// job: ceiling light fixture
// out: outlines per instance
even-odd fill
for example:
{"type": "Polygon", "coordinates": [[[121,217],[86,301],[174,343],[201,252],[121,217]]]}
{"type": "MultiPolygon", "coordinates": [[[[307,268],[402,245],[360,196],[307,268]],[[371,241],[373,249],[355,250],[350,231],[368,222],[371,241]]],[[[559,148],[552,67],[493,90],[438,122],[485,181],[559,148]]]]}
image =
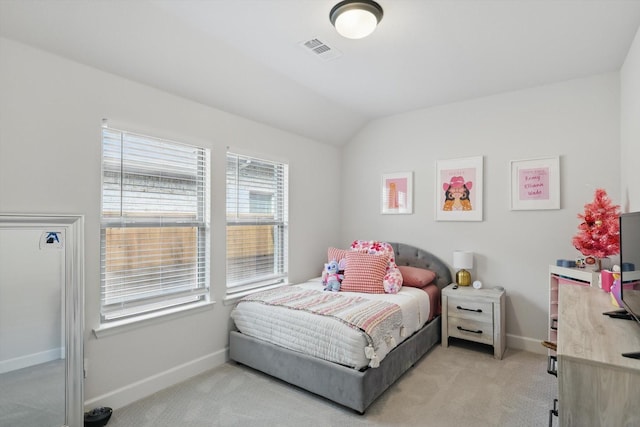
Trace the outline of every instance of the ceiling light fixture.
{"type": "Polygon", "coordinates": [[[379,4],[370,0],[345,0],[335,5],[330,12],[330,20],[336,29],[338,33],[347,38],[354,39],[359,39],[367,36],[373,32],[383,16],[383,10],[379,4]]]}

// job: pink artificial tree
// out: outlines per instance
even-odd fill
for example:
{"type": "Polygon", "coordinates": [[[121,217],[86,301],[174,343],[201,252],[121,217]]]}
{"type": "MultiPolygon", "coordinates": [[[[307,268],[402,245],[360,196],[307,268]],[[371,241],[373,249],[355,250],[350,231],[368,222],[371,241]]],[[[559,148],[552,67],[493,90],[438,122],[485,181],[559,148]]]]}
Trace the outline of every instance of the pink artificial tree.
{"type": "Polygon", "coordinates": [[[584,214],[578,214],[578,217],[583,221],[578,227],[579,231],[572,239],[573,244],[584,256],[592,256],[599,260],[608,256],[618,254],[620,250],[619,239],[619,205],[614,205],[609,198],[605,190],[598,188],[595,192],[594,202],[583,205],[585,209],[584,214]]]}

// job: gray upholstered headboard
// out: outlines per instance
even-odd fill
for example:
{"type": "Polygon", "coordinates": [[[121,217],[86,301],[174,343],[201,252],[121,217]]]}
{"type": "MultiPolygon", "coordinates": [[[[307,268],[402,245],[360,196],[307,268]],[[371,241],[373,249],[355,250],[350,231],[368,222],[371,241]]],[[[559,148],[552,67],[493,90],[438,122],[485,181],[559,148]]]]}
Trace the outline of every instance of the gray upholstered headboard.
{"type": "Polygon", "coordinates": [[[389,242],[395,251],[395,261],[398,266],[411,266],[433,270],[436,274],[436,284],[441,289],[452,283],[452,277],[448,265],[434,255],[422,249],[411,246],[406,244],[389,242]]]}

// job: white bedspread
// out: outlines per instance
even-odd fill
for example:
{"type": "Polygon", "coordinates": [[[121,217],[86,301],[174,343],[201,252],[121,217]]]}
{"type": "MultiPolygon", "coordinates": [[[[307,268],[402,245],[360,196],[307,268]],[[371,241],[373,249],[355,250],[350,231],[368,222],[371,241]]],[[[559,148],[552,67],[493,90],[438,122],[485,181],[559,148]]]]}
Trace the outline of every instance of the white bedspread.
{"type": "MultiPolygon", "coordinates": [[[[316,315],[308,312],[281,307],[265,305],[257,302],[244,302],[232,310],[231,316],[238,330],[243,333],[289,349],[358,369],[369,366],[371,361],[364,352],[369,342],[363,332],[354,329],[335,319],[316,315]]],[[[393,338],[376,350],[376,356],[380,362],[394,347],[423,326],[429,317],[430,305],[427,293],[419,289],[404,286],[398,294],[380,294],[348,293],[372,300],[383,300],[400,306],[403,318],[402,325],[392,332],[393,338]]],[[[321,280],[317,278],[302,284],[296,285],[306,289],[322,289],[321,280]]]]}

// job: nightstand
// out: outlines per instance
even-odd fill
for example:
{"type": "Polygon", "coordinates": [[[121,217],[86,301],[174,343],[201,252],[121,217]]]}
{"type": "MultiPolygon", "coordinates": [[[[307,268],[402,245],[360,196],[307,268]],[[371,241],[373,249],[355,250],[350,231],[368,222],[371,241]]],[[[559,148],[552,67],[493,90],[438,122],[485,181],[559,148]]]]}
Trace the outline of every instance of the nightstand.
{"type": "Polygon", "coordinates": [[[494,357],[501,360],[506,347],[505,302],[505,291],[491,288],[474,289],[470,286],[459,286],[456,290],[453,283],[442,290],[441,296],[442,302],[442,347],[448,347],[449,336],[490,345],[494,347],[494,357]]]}

